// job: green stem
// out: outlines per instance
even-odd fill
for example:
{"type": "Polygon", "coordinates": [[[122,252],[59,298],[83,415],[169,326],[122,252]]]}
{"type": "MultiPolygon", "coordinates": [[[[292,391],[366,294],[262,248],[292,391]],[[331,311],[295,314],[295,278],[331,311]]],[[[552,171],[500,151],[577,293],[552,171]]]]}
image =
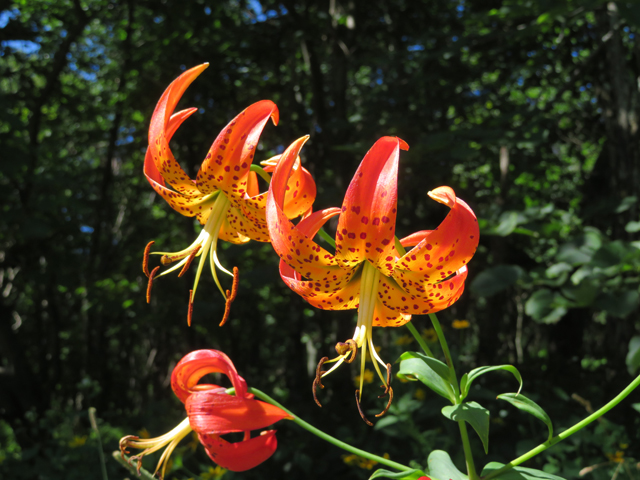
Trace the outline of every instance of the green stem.
{"type": "MultiPolygon", "coordinates": [[[[292,417],[291,420],[303,428],[324,440],[342,449],[367,459],[372,460],[389,467],[402,471],[408,471],[413,470],[412,468],[354,447],[331,436],[325,433],[299,418],[292,412],[263,392],[257,389],[249,387],[248,392],[265,401],[280,408],[286,412],[292,417]]],[[[231,394],[235,393],[235,388],[226,389],[227,393],[231,394]]]]}
{"type": "Polygon", "coordinates": [[[96,415],[96,409],[93,407],[89,407],[88,412],[90,423],[92,428],[96,434],[98,442],[98,448],[101,466],[102,476],[103,480],[108,480],[108,476],[106,468],[106,464],[103,450],[103,446],[99,429],[97,424],[96,415]]]}
{"type": "MultiPolygon", "coordinates": [[[[452,386],[453,386],[456,398],[456,405],[462,401],[457,378],[453,362],[448,345],[440,324],[435,314],[429,314],[432,323],[437,335],[445,357],[446,362],[449,368],[452,386]]],[[[479,478],[476,471],[473,457],[470,445],[466,424],[462,420],[458,421],[467,468],[467,473],[470,480],[476,480],[479,478]]]]}
{"type": "Polygon", "coordinates": [[[433,358],[434,356],[425,341],[414,326],[411,321],[406,324],[406,326],[414,337],[420,346],[426,354],[428,356],[433,358]]]}
{"type": "Polygon", "coordinates": [[[112,457],[134,475],[139,478],[142,478],[146,480],[157,480],[157,478],[149,472],[143,468],[140,468],[140,471],[138,475],[137,467],[130,463],[130,458],[125,455],[122,455],[120,451],[112,451],[112,457]]]}
{"type": "Polygon", "coordinates": [[[486,480],[496,477],[531,458],[563,440],[580,430],[599,418],[613,408],[631,393],[635,389],[640,385],[640,374],[618,395],[598,410],[570,428],[510,462],[501,468],[482,478],[486,480]]]}
{"type": "Polygon", "coordinates": [[[250,167],[250,171],[256,172],[259,176],[267,182],[267,184],[270,184],[271,178],[270,176],[263,168],[256,164],[252,164],[250,167]]]}
{"type": "Polygon", "coordinates": [[[336,245],[334,240],[323,228],[319,228],[318,234],[334,248],[336,247],[336,245]]]}

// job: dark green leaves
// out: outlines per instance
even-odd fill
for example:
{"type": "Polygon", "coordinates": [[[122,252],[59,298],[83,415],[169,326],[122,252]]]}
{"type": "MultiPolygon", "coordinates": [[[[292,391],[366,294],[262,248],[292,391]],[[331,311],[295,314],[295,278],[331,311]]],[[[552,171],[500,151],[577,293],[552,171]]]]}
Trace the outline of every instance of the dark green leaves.
{"type": "MultiPolygon", "coordinates": [[[[521,467],[513,467],[513,468],[494,478],[502,480],[564,480],[563,478],[538,470],[521,467]]],[[[504,466],[503,464],[496,462],[491,462],[485,466],[481,473],[483,477],[493,472],[498,470],[504,466]]]]}
{"type": "Polygon", "coordinates": [[[483,297],[489,297],[515,284],[523,273],[523,268],[513,265],[499,265],[483,271],[474,279],[470,286],[471,291],[483,297]]]}
{"type": "Polygon", "coordinates": [[[553,428],[551,420],[547,413],[537,404],[523,395],[521,394],[508,393],[502,394],[496,398],[507,401],[517,408],[539,419],[547,426],[549,433],[547,441],[553,437],[553,428]]]}
{"type": "Polygon", "coordinates": [[[425,476],[425,473],[421,471],[416,469],[405,471],[397,472],[393,472],[383,469],[377,469],[369,478],[369,480],[372,480],[376,478],[388,478],[396,480],[416,480],[422,476],[425,476]]]}
{"type": "Polygon", "coordinates": [[[512,373],[520,385],[518,392],[522,389],[522,384],[523,384],[521,376],[518,370],[514,367],[510,365],[501,365],[497,366],[489,366],[477,368],[468,373],[465,373],[462,377],[460,383],[460,389],[462,398],[465,398],[468,394],[472,382],[479,376],[492,371],[501,370],[507,371],[512,373]]]}
{"type": "Polygon", "coordinates": [[[465,421],[471,425],[481,439],[485,453],[488,453],[489,418],[490,416],[489,411],[475,402],[469,402],[458,405],[452,406],[447,406],[442,409],[442,414],[447,418],[454,421],[465,421]]]}

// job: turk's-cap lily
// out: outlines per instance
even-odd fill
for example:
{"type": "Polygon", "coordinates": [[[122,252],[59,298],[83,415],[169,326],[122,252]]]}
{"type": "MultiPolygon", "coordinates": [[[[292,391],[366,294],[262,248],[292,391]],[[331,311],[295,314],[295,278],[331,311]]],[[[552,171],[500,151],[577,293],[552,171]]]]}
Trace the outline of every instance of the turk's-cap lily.
{"type": "Polygon", "coordinates": [[[290,418],[289,414],[278,407],[255,399],[253,395],[248,393],[246,381],[239,376],[231,360],[222,352],[215,350],[198,350],[188,354],[177,364],[172,373],[171,383],[174,393],[184,404],[188,416],[177,427],[161,437],[146,439],[130,436],[120,439],[120,448],[123,455],[130,448],[144,449],[141,453],[130,458],[138,463],[140,469],[142,457],[165,448],[156,468],[163,477],[166,469],[169,457],[179,442],[191,432],[195,431],[208,456],[221,467],[238,472],[253,468],[266,460],[275,452],[277,445],[275,430],[267,430],[252,438],[251,431],[263,429],[282,419],[290,418]],[[235,390],[235,395],[227,394],[224,387],[212,384],[204,384],[198,383],[204,376],[211,373],[220,373],[228,377],[235,390]],[[238,442],[229,442],[220,436],[234,432],[244,432],[244,439],[238,442]]]}
{"type": "MultiPolygon", "coordinates": [[[[214,280],[227,301],[223,323],[225,322],[237,287],[237,270],[231,273],[221,265],[217,257],[217,242],[221,239],[238,245],[252,240],[268,242],[269,238],[265,215],[267,192],[259,193],[258,174],[266,180],[271,181],[267,171],[277,164],[278,157],[271,158],[265,171],[252,163],[258,141],[263,129],[270,118],[277,126],[279,114],[276,104],[266,99],[251,105],[230,122],[217,136],[200,167],[195,180],[190,179],[172,154],[169,143],[177,128],[198,109],[190,108],[174,113],[177,104],[188,86],[209,64],[204,64],[185,71],[165,90],[153,113],[149,131],[149,143],[144,164],[144,174],[155,191],[175,210],[185,216],[196,217],[203,226],[201,233],[189,247],[177,252],[151,252],[152,241],[144,251],[143,269],[149,280],[147,295],[148,302],[154,277],[179,270],[179,276],[184,274],[195,257],[200,257],[193,288],[190,293],[188,320],[190,324],[194,296],[205,263],[208,257],[214,280]],[[217,276],[216,268],[234,277],[233,289],[224,291],[217,276]],[[174,264],[158,275],[159,266],[149,272],[149,254],[162,255],[161,262],[164,266],[174,264]]],[[[283,205],[286,218],[295,218],[310,211],[316,194],[316,186],[309,172],[301,166],[297,157],[283,205]]]]}
{"type": "Polygon", "coordinates": [[[287,285],[315,307],[330,310],[358,309],[358,322],[353,338],[335,345],[338,356],[332,359],[324,357],[318,365],[313,390],[317,404],[316,388],[323,388],[321,379],[344,362],[350,363],[356,358],[357,348],[361,349],[360,387],[356,392],[356,400],[363,419],[369,424],[360,407],[367,348],[371,353],[375,368],[389,397],[387,406],[379,416],[385,413],[391,403],[393,392],[389,384],[391,365],[382,361],[373,344],[372,327],[400,326],[410,321],[411,315],[435,313],[453,304],[462,294],[467,273],[467,263],[478,247],[479,231],[476,216],[466,203],[457,197],[451,187],[439,187],[428,193],[432,199],[449,207],[451,212],[435,230],[417,232],[399,241],[395,236],[397,205],[397,180],[399,151],[409,149],[404,141],[395,137],[384,137],[378,140],[365,156],[348,188],[342,207],[316,211],[295,225],[287,218],[283,209],[288,177],[300,150],[308,136],[295,141],[283,154],[270,183],[267,205],[267,218],[272,245],[281,258],[280,275],[287,285]],[[334,216],[339,216],[335,240],[335,253],[331,253],[312,240],[324,223],[334,216]],[[334,362],[334,366],[328,371],[322,371],[323,364],[334,362]]]}

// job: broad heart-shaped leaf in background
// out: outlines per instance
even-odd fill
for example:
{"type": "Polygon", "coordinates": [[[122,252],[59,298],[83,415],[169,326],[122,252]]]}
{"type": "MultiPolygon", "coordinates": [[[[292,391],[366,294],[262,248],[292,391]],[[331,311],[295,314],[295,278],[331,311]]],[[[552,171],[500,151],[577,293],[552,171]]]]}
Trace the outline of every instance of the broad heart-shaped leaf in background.
{"type": "Polygon", "coordinates": [[[479,436],[482,442],[485,453],[488,453],[489,431],[489,422],[490,414],[488,410],[475,402],[467,402],[453,406],[447,406],[442,409],[442,414],[447,418],[454,421],[465,421],[471,425],[479,436]]]}
{"type": "Polygon", "coordinates": [[[450,376],[449,369],[446,364],[434,358],[432,358],[418,352],[405,352],[399,357],[400,367],[397,376],[402,379],[413,380],[418,379],[432,390],[447,399],[453,403],[455,397],[453,389],[450,382],[450,376]]]}
{"type": "Polygon", "coordinates": [[[551,420],[547,413],[536,403],[521,394],[508,393],[502,394],[496,398],[507,401],[517,408],[536,417],[547,425],[549,432],[548,440],[553,437],[553,428],[551,420]]]}
{"type": "Polygon", "coordinates": [[[377,469],[369,478],[369,480],[372,480],[376,478],[388,478],[398,480],[417,480],[418,478],[426,476],[426,474],[420,470],[416,469],[398,472],[393,472],[383,469],[377,469]]]}
{"type": "Polygon", "coordinates": [[[511,372],[520,384],[518,393],[521,391],[523,383],[520,373],[514,366],[508,365],[501,365],[497,366],[487,366],[474,369],[467,374],[466,372],[462,377],[460,383],[460,389],[462,398],[465,398],[468,394],[471,384],[474,379],[487,372],[498,370],[503,370],[511,372]]]}
{"type": "Polygon", "coordinates": [[[465,474],[459,471],[453,463],[448,453],[441,450],[434,450],[429,454],[428,461],[428,469],[429,471],[428,476],[433,479],[446,480],[468,480],[468,476],[465,474]]]}
{"type": "Polygon", "coordinates": [[[474,293],[482,297],[489,297],[506,289],[515,284],[524,273],[524,271],[521,267],[513,265],[497,265],[497,266],[484,270],[477,275],[470,285],[470,290],[474,293]]]}
{"type": "MultiPolygon", "coordinates": [[[[494,478],[501,480],[565,480],[564,478],[538,470],[521,467],[513,467],[513,468],[494,478]]],[[[491,462],[484,467],[480,475],[483,477],[503,467],[503,464],[496,462],[491,462]]]]}

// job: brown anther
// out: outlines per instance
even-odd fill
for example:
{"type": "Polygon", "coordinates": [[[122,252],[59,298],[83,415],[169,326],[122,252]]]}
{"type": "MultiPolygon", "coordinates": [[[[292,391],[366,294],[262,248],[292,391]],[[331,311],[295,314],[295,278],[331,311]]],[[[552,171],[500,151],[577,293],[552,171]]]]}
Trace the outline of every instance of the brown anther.
{"type": "Polygon", "coordinates": [[[230,311],[231,305],[235,299],[237,294],[238,287],[239,281],[239,271],[237,267],[233,267],[233,281],[231,291],[226,290],[226,298],[225,309],[224,313],[223,318],[219,325],[221,327],[225,324],[228,319],[230,315],[230,311]]]}
{"type": "Polygon", "coordinates": [[[142,265],[143,271],[148,278],[150,275],[148,267],[149,261],[149,255],[151,248],[154,245],[155,241],[151,241],[146,245],[143,256],[143,261],[142,265]]]}
{"type": "Polygon", "coordinates": [[[387,369],[387,376],[386,383],[385,385],[381,385],[381,388],[385,388],[385,391],[377,398],[381,398],[385,396],[390,388],[391,376],[391,368],[392,368],[390,363],[387,363],[386,367],[387,369]]]}
{"type": "Polygon", "coordinates": [[[131,434],[120,439],[119,443],[119,447],[121,454],[122,458],[125,459],[125,454],[128,454],[129,452],[127,449],[130,440],[137,440],[140,438],[131,434]]]}
{"type": "Polygon", "coordinates": [[[200,249],[202,247],[198,244],[195,249],[189,255],[185,264],[178,275],[178,277],[182,277],[186,272],[189,268],[193,260],[200,249]]]}
{"type": "Polygon", "coordinates": [[[355,394],[356,403],[358,408],[359,414],[360,412],[361,417],[367,425],[372,426],[373,426],[373,423],[367,419],[362,410],[359,398],[359,389],[356,389],[355,394]]]}
{"type": "Polygon", "coordinates": [[[151,294],[154,277],[160,268],[161,267],[157,266],[151,271],[149,275],[146,296],[147,303],[150,303],[151,294]]]}
{"type": "Polygon", "coordinates": [[[345,342],[338,342],[335,347],[336,352],[340,355],[344,355],[349,352],[352,355],[348,358],[344,358],[346,363],[351,363],[355,360],[357,353],[357,344],[354,339],[349,339],[345,342]]]}
{"type": "Polygon", "coordinates": [[[187,319],[188,321],[188,326],[191,326],[193,310],[193,290],[190,290],[189,296],[188,315],[187,319]]]}
{"type": "Polygon", "coordinates": [[[379,417],[380,417],[384,415],[389,409],[391,405],[393,398],[393,390],[388,384],[386,387],[384,386],[381,387],[385,388],[385,394],[387,393],[389,394],[389,398],[388,403],[384,410],[380,413],[374,416],[379,417]]]}
{"type": "Polygon", "coordinates": [[[317,392],[316,390],[318,386],[322,389],[324,389],[324,385],[321,382],[321,378],[325,371],[322,371],[322,367],[325,362],[330,359],[327,357],[323,357],[319,362],[316,369],[316,375],[312,386],[313,396],[316,403],[319,407],[323,407],[317,398],[317,392]]]}

